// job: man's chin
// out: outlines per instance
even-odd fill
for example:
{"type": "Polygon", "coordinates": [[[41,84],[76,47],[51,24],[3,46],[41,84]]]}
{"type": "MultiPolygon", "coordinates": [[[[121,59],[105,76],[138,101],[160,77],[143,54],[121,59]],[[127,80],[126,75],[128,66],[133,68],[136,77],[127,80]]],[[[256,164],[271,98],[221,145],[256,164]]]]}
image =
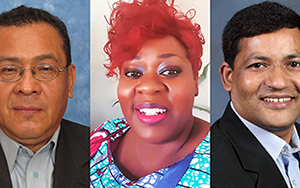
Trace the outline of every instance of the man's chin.
{"type": "Polygon", "coordinates": [[[278,124],[266,125],[260,125],[258,126],[268,131],[273,132],[277,132],[284,131],[292,128],[290,127],[293,127],[294,123],[285,124],[281,124],[277,123],[278,124]]]}

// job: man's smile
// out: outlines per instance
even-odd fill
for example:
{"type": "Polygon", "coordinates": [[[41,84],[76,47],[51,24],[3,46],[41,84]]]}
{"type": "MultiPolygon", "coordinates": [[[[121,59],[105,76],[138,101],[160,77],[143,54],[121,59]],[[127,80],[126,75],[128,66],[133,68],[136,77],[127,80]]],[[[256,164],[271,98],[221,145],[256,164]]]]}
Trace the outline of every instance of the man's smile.
{"type": "Polygon", "coordinates": [[[278,103],[287,102],[293,99],[292,97],[281,98],[277,98],[265,97],[267,98],[262,98],[263,101],[268,102],[278,103]]]}

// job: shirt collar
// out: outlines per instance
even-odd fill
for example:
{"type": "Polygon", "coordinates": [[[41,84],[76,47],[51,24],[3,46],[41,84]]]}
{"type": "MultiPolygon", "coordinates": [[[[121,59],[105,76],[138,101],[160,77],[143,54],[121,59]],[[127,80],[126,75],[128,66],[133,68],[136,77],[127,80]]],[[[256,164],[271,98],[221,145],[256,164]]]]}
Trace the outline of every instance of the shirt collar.
{"type": "MultiPolygon", "coordinates": [[[[19,147],[21,147],[26,148],[26,147],[8,137],[0,128],[0,141],[3,151],[5,155],[9,170],[10,174],[12,172],[16,158],[18,153],[19,147]]],[[[55,155],[58,138],[60,130],[60,126],[59,126],[46,145],[41,148],[36,154],[38,153],[45,148],[51,143],[55,144],[54,145],[54,147],[52,149],[52,156],[53,165],[55,162],[55,155]]]]}
{"type": "MultiPolygon", "coordinates": [[[[275,162],[276,160],[280,154],[283,148],[286,144],[289,145],[287,142],[276,135],[266,130],[259,127],[248,121],[239,115],[235,109],[232,102],[230,102],[231,107],[235,113],[244,124],[257,139],[270,155],[273,159],[275,162]]],[[[296,129],[295,125],[294,127],[291,140],[291,144],[294,148],[298,148],[299,151],[300,149],[300,143],[298,134],[296,130],[296,129]]]]}

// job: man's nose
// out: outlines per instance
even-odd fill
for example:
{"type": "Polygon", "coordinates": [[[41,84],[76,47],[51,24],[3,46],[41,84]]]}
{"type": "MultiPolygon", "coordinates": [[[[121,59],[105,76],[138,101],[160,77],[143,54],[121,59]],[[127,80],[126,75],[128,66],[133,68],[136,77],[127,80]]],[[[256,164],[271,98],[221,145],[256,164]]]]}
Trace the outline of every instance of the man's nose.
{"type": "Polygon", "coordinates": [[[277,67],[273,67],[268,71],[267,76],[267,78],[265,82],[265,84],[269,87],[276,89],[283,89],[289,86],[291,82],[290,76],[285,68],[280,66],[275,66],[277,67]]]}
{"type": "Polygon", "coordinates": [[[34,78],[32,70],[28,68],[24,68],[26,69],[23,69],[23,73],[21,78],[17,81],[16,80],[17,84],[14,90],[16,94],[17,93],[21,93],[25,95],[29,95],[35,93],[39,94],[41,91],[40,84],[39,86],[39,81],[34,78]]]}

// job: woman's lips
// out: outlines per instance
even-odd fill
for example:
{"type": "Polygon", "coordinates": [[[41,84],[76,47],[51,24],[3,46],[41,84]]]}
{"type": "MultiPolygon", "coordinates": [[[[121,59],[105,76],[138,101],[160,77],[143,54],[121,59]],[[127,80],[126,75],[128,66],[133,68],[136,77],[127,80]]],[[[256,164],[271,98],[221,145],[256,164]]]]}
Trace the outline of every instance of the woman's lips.
{"type": "Polygon", "coordinates": [[[143,122],[148,124],[152,124],[157,123],[163,120],[167,115],[168,110],[167,109],[166,107],[160,104],[154,103],[143,103],[139,105],[138,105],[134,108],[135,110],[135,112],[139,120],[143,122]]]}

